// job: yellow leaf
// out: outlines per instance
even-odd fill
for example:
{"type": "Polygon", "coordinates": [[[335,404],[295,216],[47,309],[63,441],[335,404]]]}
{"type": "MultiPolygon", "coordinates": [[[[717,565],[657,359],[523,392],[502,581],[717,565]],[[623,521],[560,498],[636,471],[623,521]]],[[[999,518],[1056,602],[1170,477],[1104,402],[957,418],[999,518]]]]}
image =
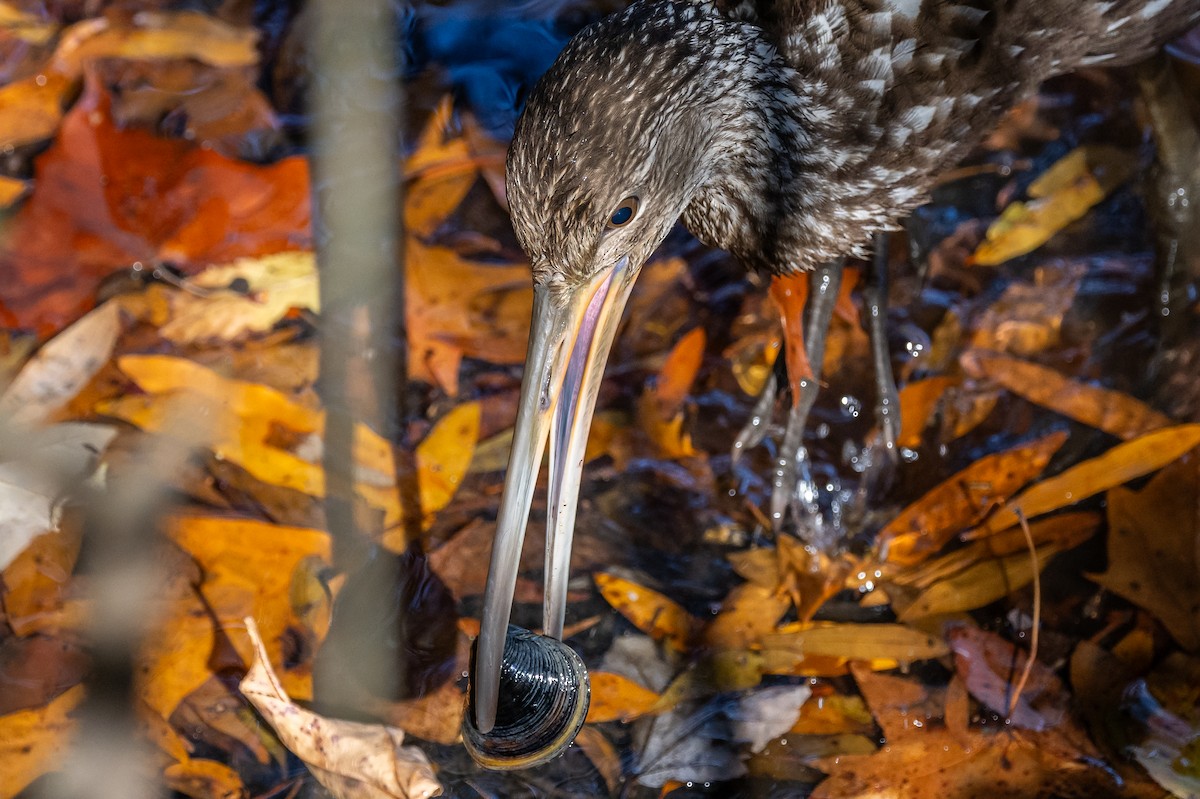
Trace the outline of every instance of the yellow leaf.
{"type": "Polygon", "coordinates": [[[1120,485],[1164,466],[1200,444],[1200,424],[1186,424],[1155,431],[1114,447],[1098,457],[1083,462],[1028,489],[987,520],[982,529],[994,533],[1019,522],[1018,512],[1029,518],[1075,504],[1098,493],[1120,485]]]}
{"type": "MultiPolygon", "coordinates": [[[[317,496],[324,496],[325,483],[319,447],[294,445],[288,450],[278,444],[280,428],[289,431],[299,444],[309,443],[323,432],[324,414],[295,402],[277,390],[259,384],[229,379],[192,361],[169,356],[151,355],[121,357],[117,365],[148,394],[127,396],[98,404],[96,410],[125,420],[149,431],[170,434],[168,408],[170,399],[183,394],[202,404],[209,439],[205,444],[217,457],[237,464],[259,480],[317,496]]],[[[469,465],[478,432],[480,409],[478,403],[466,403],[449,412],[417,448],[418,478],[423,514],[434,514],[448,504],[469,465]]],[[[385,512],[384,526],[394,529],[402,518],[391,443],[360,423],[355,429],[356,492],[369,503],[385,512]]]]}
{"type": "Polygon", "coordinates": [[[959,382],[955,377],[939,376],[911,382],[902,387],[899,392],[901,428],[897,443],[899,446],[914,449],[920,446],[922,433],[946,390],[959,382]]]}
{"type": "MultiPolygon", "coordinates": [[[[167,535],[201,565],[203,577],[199,587],[206,609],[203,622],[210,624],[215,620],[222,637],[227,637],[245,663],[253,662],[254,652],[241,621],[247,615],[253,615],[261,626],[272,663],[284,665],[284,634],[298,619],[288,599],[293,573],[307,558],[318,557],[329,563],[331,557],[329,536],[325,532],[306,528],[289,527],[243,519],[202,516],[177,516],[170,519],[167,535]]],[[[311,698],[311,675],[306,668],[281,672],[289,692],[304,699],[311,698]]]]}
{"type": "Polygon", "coordinates": [[[202,290],[198,292],[183,291],[171,294],[172,317],[159,331],[164,338],[177,344],[212,341],[233,341],[248,334],[268,331],[293,308],[319,312],[318,284],[313,253],[306,251],[290,251],[254,258],[242,258],[230,264],[212,267],[184,283],[186,288],[202,290]],[[228,288],[236,281],[246,281],[246,290],[233,291],[228,288]]]}
{"type": "Polygon", "coordinates": [[[660,416],[666,419],[674,416],[680,409],[684,401],[702,363],[706,340],[704,329],[698,327],[692,329],[679,340],[669,353],[659,372],[658,379],[652,390],[656,397],[660,416]]]}
{"type": "Polygon", "coordinates": [[[774,634],[762,637],[763,649],[792,651],[808,657],[819,656],[867,661],[882,660],[908,663],[940,657],[950,651],[945,641],[913,628],[898,624],[817,623],[787,625],[774,634]]]}
{"type": "Polygon", "coordinates": [[[1029,195],[1035,199],[1029,202],[1013,202],[987,230],[987,238],[971,257],[974,264],[995,265],[1035,250],[1069,224],[1081,218],[1113,189],[1128,177],[1136,163],[1134,154],[1114,155],[1112,148],[1080,148],[1070,153],[1054,165],[1030,187],[1029,195]]]}
{"type": "Polygon", "coordinates": [[[62,120],[64,106],[74,82],[66,76],[51,71],[15,81],[0,88],[0,147],[13,148],[51,138],[62,120]]]}
{"type": "Polygon", "coordinates": [[[155,59],[193,59],[218,67],[249,67],[258,64],[257,33],[253,28],[234,27],[211,16],[192,11],[170,12],[142,11],[132,17],[131,24],[110,21],[106,18],[89,19],[72,26],[65,31],[55,54],[53,65],[59,72],[74,76],[81,76],[84,62],[96,58],[155,59]]]}
{"type": "Polygon", "coordinates": [[[60,765],[66,750],[67,737],[73,732],[76,723],[68,716],[80,703],[84,696],[83,686],[75,686],[57,697],[45,706],[16,712],[0,716],[0,781],[0,799],[10,799],[18,795],[34,780],[60,765]]]}
{"type": "Polygon", "coordinates": [[[594,576],[594,581],[606,601],[639,629],[655,640],[664,641],[679,651],[686,651],[699,625],[698,621],[672,600],[658,592],[611,574],[599,573],[594,576]]]}

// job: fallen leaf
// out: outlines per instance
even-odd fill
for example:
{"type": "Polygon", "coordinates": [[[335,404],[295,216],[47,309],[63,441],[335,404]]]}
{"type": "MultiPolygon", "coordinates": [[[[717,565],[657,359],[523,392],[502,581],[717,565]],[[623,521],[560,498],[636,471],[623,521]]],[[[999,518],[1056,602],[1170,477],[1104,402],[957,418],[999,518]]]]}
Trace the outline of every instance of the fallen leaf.
{"type": "Polygon", "coordinates": [[[598,573],[593,576],[595,582],[605,600],[640,630],[655,640],[664,641],[679,651],[687,651],[699,627],[699,622],[677,603],[658,592],[612,574],[598,573]]]}
{"type": "Polygon", "coordinates": [[[905,565],[918,563],[939,550],[958,532],[979,522],[994,508],[1039,474],[1066,440],[1067,433],[1056,432],[1015,448],[983,457],[941,483],[905,509],[883,528],[878,537],[880,551],[885,551],[887,562],[905,565]]]}
{"type": "Polygon", "coordinates": [[[209,799],[213,797],[221,799],[245,799],[249,794],[237,772],[225,764],[213,760],[188,758],[184,761],[167,766],[162,773],[167,787],[194,799],[209,799]]]}
{"type": "Polygon", "coordinates": [[[1052,369],[1011,357],[977,350],[969,350],[961,356],[960,361],[968,375],[977,378],[986,378],[1025,399],[1125,440],[1171,425],[1171,419],[1125,393],[1071,380],[1052,369]]]}
{"type": "Polygon", "coordinates": [[[732,733],[734,740],[747,743],[752,753],[760,753],[770,741],[788,732],[798,720],[803,706],[812,694],[812,689],[806,685],[780,685],[759,688],[741,697],[736,707],[729,712],[732,722],[732,733]]]}
{"type": "Polygon", "coordinates": [[[652,708],[659,699],[659,695],[618,674],[601,671],[593,671],[588,674],[591,686],[591,699],[586,719],[587,723],[599,723],[615,721],[629,721],[642,715],[652,708]]]}
{"type": "Polygon", "coordinates": [[[62,760],[67,748],[67,740],[74,730],[75,723],[69,716],[80,704],[84,696],[83,686],[77,686],[56,697],[46,706],[0,716],[0,761],[5,765],[0,771],[0,798],[11,799],[22,793],[25,788],[40,776],[56,767],[62,760]]]}
{"type": "Polygon", "coordinates": [[[976,627],[959,624],[948,630],[947,638],[955,655],[956,670],[973,697],[1006,719],[1009,724],[1019,728],[1039,731],[1064,723],[1069,713],[1070,695],[1052,669],[1034,660],[1028,681],[1023,684],[1013,704],[1017,680],[1025,668],[1028,655],[997,635],[976,627]]]}
{"type": "MultiPolygon", "coordinates": [[[[183,391],[195,402],[203,402],[211,440],[204,445],[219,459],[239,465],[259,480],[319,497],[324,495],[325,483],[319,437],[324,425],[324,413],[298,404],[280,392],[263,385],[228,379],[194,362],[169,356],[123,356],[117,366],[147,393],[100,402],[95,410],[124,420],[157,434],[170,433],[168,408],[173,398],[183,391]],[[289,431],[292,442],[280,441],[281,431],[289,431]]],[[[449,503],[469,465],[478,428],[480,411],[478,403],[465,403],[449,411],[417,448],[418,478],[422,510],[428,521],[449,503]]],[[[356,491],[371,505],[384,510],[385,544],[399,552],[406,548],[391,444],[361,423],[355,429],[356,491]]]]}
{"type": "Polygon", "coordinates": [[[208,15],[193,11],[168,12],[140,11],[125,23],[103,18],[95,18],[82,21],[64,31],[54,57],[54,68],[67,75],[80,75],[86,60],[102,57],[137,59],[185,58],[199,60],[215,66],[230,67],[252,66],[258,63],[257,32],[251,28],[237,28],[208,15]]]}
{"type": "MultiPolygon", "coordinates": [[[[233,646],[244,663],[252,661],[254,653],[240,623],[244,616],[252,613],[262,627],[266,650],[272,663],[283,665],[287,630],[300,623],[289,601],[289,590],[295,570],[308,558],[315,556],[329,562],[331,558],[329,534],[319,530],[287,527],[253,520],[189,515],[171,517],[167,531],[168,537],[200,565],[203,577],[197,587],[207,610],[206,617],[233,646]]],[[[312,696],[310,663],[301,663],[282,671],[282,679],[289,692],[307,700],[312,696]]]]}
{"type": "Polygon", "coordinates": [[[899,446],[914,449],[920,446],[922,434],[946,390],[959,382],[956,378],[945,376],[938,376],[908,383],[899,390],[900,413],[901,419],[900,432],[897,442],[899,446]]]}
{"type": "Polygon", "coordinates": [[[793,603],[788,595],[773,588],[765,588],[749,582],[732,589],[722,603],[721,610],[705,627],[701,638],[707,646],[722,649],[746,649],[757,643],[762,636],[772,632],[793,603]]]}
{"type": "Polygon", "coordinates": [[[27,195],[31,187],[30,183],[21,179],[4,176],[0,176],[0,210],[8,210],[27,195]]]}
{"type": "Polygon", "coordinates": [[[921,733],[940,717],[942,705],[942,691],[900,675],[876,673],[856,666],[850,666],[860,693],[888,743],[892,744],[907,736],[921,733]]]}
{"type": "Polygon", "coordinates": [[[106,303],[83,316],[80,320],[42,346],[0,396],[0,418],[6,418],[10,424],[36,425],[43,424],[78,393],[111,357],[122,327],[117,303],[106,303]]]}
{"type": "Polygon", "coordinates": [[[115,428],[104,425],[73,422],[60,424],[4,442],[7,452],[0,452],[0,531],[0,570],[7,569],[16,557],[38,536],[57,529],[56,508],[71,486],[90,475],[96,467],[99,458],[116,434],[115,428]],[[22,456],[18,459],[12,457],[19,445],[22,456]]]}
{"type": "Polygon", "coordinates": [[[158,330],[163,337],[176,344],[219,341],[232,342],[249,334],[267,332],[293,308],[320,312],[315,258],[311,251],[288,251],[255,258],[244,258],[227,265],[211,267],[182,283],[185,291],[175,292],[170,297],[171,319],[158,330]]]}
{"type": "Polygon", "coordinates": [[[87,79],[83,94],[64,118],[55,142],[37,159],[34,192],[10,222],[10,232],[0,249],[0,269],[7,277],[0,289],[0,305],[14,327],[38,329],[43,335],[59,328],[89,305],[99,282],[111,272],[138,263],[150,265],[165,261],[191,272],[211,263],[305,247],[311,245],[308,167],[305,159],[293,156],[266,167],[234,161],[187,141],[161,138],[139,129],[119,130],[111,119],[109,99],[95,79],[87,79]]]}
{"type": "Polygon", "coordinates": [[[241,691],[270,724],[283,743],[307,765],[318,781],[338,799],[369,797],[373,799],[423,799],[441,794],[442,789],[424,752],[414,746],[403,746],[404,732],[396,727],[366,724],[325,718],[293,704],[274,673],[253,619],[248,617],[244,621],[254,652],[253,664],[239,685],[241,691]]]}
{"type": "Polygon", "coordinates": [[[616,795],[620,785],[622,770],[620,756],[613,744],[597,728],[586,726],[579,731],[574,742],[587,756],[604,780],[610,794],[616,795]]]}
{"type": "Polygon", "coordinates": [[[464,355],[483,359],[495,364],[518,364],[524,361],[532,304],[532,282],[529,267],[523,264],[486,264],[469,261],[448,248],[423,245],[411,237],[406,245],[406,274],[405,295],[410,377],[431,383],[453,396],[457,393],[459,364],[464,355]]]}
{"type": "Polygon", "coordinates": [[[1161,622],[1184,649],[1192,651],[1200,647],[1200,512],[1200,456],[1191,454],[1164,469],[1139,491],[1118,487],[1108,491],[1108,569],[1102,574],[1088,575],[1098,583],[1148,611],[1161,622]]]}
{"type": "Polygon", "coordinates": [[[785,625],[776,633],[762,637],[762,649],[780,652],[792,652],[808,657],[826,657],[865,661],[890,661],[895,664],[904,664],[940,657],[950,651],[944,641],[914,628],[898,624],[864,624],[813,622],[785,625]]]}
{"type": "Polygon", "coordinates": [[[1030,202],[1013,202],[987,230],[987,239],[973,254],[972,263],[984,265],[996,265],[1030,252],[1039,247],[1072,222],[1081,218],[1115,188],[1129,178],[1137,164],[1137,155],[1106,146],[1094,145],[1075,149],[1054,164],[1029,187],[1030,202]]]}
{"type": "Polygon", "coordinates": [[[46,533],[36,537],[2,572],[3,589],[0,593],[5,621],[15,635],[25,637],[39,632],[51,635],[66,630],[80,629],[82,619],[77,616],[83,607],[78,603],[73,603],[68,607],[68,589],[75,564],[79,554],[81,541],[78,535],[64,531],[46,533]]]}
{"type": "Polygon", "coordinates": [[[1073,303],[1087,269],[1086,264],[1077,262],[1054,263],[1034,269],[1031,281],[1014,281],[1005,288],[1004,293],[974,321],[971,346],[981,349],[1030,356],[1060,344],[1063,319],[1073,303]]]}
{"type": "Polygon", "coordinates": [[[980,531],[996,532],[1017,524],[1021,515],[1030,518],[1069,506],[1109,489],[1161,468],[1200,444],[1200,424],[1186,424],[1155,431],[1114,447],[1101,455],[1078,464],[1029,488],[987,519],[980,531]]]}
{"type": "Polygon", "coordinates": [[[697,327],[685,334],[669,352],[658,374],[658,378],[653,387],[653,392],[657,400],[659,415],[664,418],[671,418],[679,412],[702,363],[706,341],[706,336],[703,328],[697,327]]]}

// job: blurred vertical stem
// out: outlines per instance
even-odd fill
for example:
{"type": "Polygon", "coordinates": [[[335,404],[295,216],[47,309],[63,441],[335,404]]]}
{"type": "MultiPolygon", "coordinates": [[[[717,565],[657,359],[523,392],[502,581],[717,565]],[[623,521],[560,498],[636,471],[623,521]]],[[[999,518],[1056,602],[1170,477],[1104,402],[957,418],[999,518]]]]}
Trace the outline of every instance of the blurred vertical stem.
{"type": "MultiPolygon", "coordinates": [[[[333,538],[334,565],[359,580],[377,579],[379,586],[360,586],[381,603],[391,602],[393,585],[380,569],[357,571],[370,552],[355,511],[353,441],[355,423],[362,421],[393,440],[407,415],[403,402],[406,346],[402,328],[404,303],[401,240],[399,233],[400,183],[398,151],[401,105],[396,10],[393,0],[317,0],[312,6],[312,85],[314,227],[320,276],[321,323],[320,390],[326,412],[324,464],[325,469],[327,526],[333,538]]],[[[357,677],[370,686],[393,686],[404,669],[383,649],[387,636],[351,618],[346,628],[348,649],[356,653],[357,677]]],[[[352,682],[343,675],[317,672],[316,695],[325,707],[351,706],[352,682]]],[[[415,481],[415,471],[406,468],[402,457],[398,465],[401,486],[415,481]]],[[[404,440],[398,449],[412,453],[404,440]]],[[[405,502],[409,514],[420,512],[405,502]]]]}

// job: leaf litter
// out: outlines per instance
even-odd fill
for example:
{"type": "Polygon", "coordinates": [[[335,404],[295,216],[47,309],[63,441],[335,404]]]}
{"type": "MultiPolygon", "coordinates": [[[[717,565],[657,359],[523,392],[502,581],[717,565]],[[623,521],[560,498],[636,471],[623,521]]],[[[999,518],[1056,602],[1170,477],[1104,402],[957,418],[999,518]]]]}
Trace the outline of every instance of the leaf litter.
{"type": "MultiPolygon", "coordinates": [[[[1141,166],[1126,111],[1085,84],[1068,83],[1054,104],[1025,104],[944,192],[969,206],[992,159],[1041,173],[993,186],[999,220],[964,219],[928,256],[943,271],[926,283],[904,270],[893,293],[912,302],[895,313],[910,346],[899,362],[903,463],[898,484],[848,529],[855,544],[825,550],[763,525],[766,459],[729,469],[727,446],[780,355],[801,374],[804,353],[778,331],[778,314],[796,310],[808,289],[803,277],[762,288],[676,242],[646,268],[615,349],[588,450],[567,632],[592,667],[592,707],[577,746],[544,771],[564,795],[723,795],[769,782],[818,797],[883,796],[1047,795],[1140,796],[1194,794],[1197,722],[1193,652],[1198,648],[1197,426],[1142,378],[1147,311],[1129,300],[1151,280],[1136,242],[1100,259],[1085,246],[1141,166]],[[1095,101],[1112,121],[1110,141],[1054,151],[1055,138],[1079,134],[1074,104],[1095,101]],[[1051,651],[1028,652],[1035,618],[1051,651]],[[1030,585],[1040,578],[1042,607],[1031,608],[1030,585]]],[[[278,153],[278,114],[257,86],[261,31],[194,12],[143,12],[62,22],[0,4],[0,35],[26,41],[46,80],[11,79],[0,90],[0,139],[30,152],[3,200],[14,208],[0,250],[0,313],[8,342],[32,329],[41,345],[29,358],[17,347],[1,394],[0,653],[14,674],[52,675],[5,697],[0,725],[0,796],[15,796],[59,763],[84,687],[80,639],[90,608],[79,552],[88,545],[73,500],[122,477],[144,440],[173,435],[179,396],[199,413],[192,461],[163,481],[184,502],[160,522],[161,601],[137,658],[139,711],[168,786],[189,796],[262,795],[288,782],[284,745],[332,795],[458,796],[482,783],[457,746],[468,635],[478,631],[478,609],[530,310],[529,270],[504,223],[503,150],[460,107],[438,98],[405,160],[408,374],[424,398],[403,446],[414,446],[420,529],[405,531],[395,443],[362,424],[355,430],[355,497],[373,541],[398,554],[428,549],[431,575],[457,604],[456,642],[424,696],[376,699],[357,711],[380,722],[365,725],[313,714],[313,665],[344,587],[321,510],[324,413],[314,392],[319,275],[311,249],[307,159],[278,153]],[[97,296],[97,287],[123,272],[133,279],[97,296]]],[[[823,367],[826,381],[810,432],[813,461],[830,484],[853,477],[846,441],[868,435],[857,400],[870,362],[849,271],[823,367]]],[[[540,569],[531,560],[518,579],[518,616],[540,602],[540,569]]],[[[514,796],[528,786],[517,778],[495,792],[514,796]]]]}

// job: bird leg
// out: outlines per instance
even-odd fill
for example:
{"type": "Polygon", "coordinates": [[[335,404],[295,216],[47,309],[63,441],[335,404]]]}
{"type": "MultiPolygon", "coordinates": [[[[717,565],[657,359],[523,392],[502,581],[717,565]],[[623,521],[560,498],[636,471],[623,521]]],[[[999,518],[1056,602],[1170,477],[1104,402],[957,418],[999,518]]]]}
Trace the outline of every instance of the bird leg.
{"type": "Polygon", "coordinates": [[[810,277],[808,299],[802,321],[793,314],[784,314],[785,342],[799,339],[804,342],[803,352],[808,362],[806,371],[794,370],[790,375],[792,402],[773,473],[770,516],[777,530],[782,527],[788,506],[792,508],[795,520],[815,518],[819,516],[815,487],[807,471],[808,455],[803,443],[803,434],[807,419],[817,396],[828,331],[840,288],[844,258],[818,265],[810,277]]]}
{"type": "Polygon", "coordinates": [[[877,431],[877,436],[870,448],[869,462],[863,474],[859,495],[864,499],[887,491],[894,477],[898,459],[897,440],[900,426],[899,399],[893,375],[887,331],[888,265],[888,233],[881,232],[874,235],[874,253],[863,288],[863,298],[867,318],[866,322],[876,394],[874,409],[877,431]]]}

